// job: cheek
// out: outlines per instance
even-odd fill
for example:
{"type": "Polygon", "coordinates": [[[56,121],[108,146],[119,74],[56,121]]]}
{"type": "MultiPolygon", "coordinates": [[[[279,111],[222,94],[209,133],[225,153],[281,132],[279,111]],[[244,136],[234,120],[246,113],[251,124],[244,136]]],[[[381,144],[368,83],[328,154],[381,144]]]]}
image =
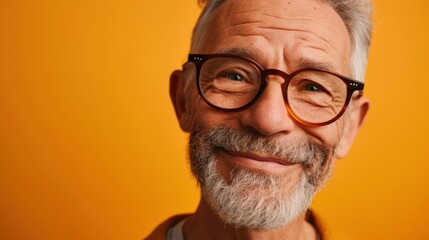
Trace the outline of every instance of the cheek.
{"type": "Polygon", "coordinates": [[[209,106],[203,101],[200,99],[199,103],[195,109],[194,120],[194,125],[196,128],[205,132],[209,131],[218,126],[222,125],[227,126],[233,128],[239,128],[239,124],[240,122],[237,113],[228,112],[224,112],[214,109],[209,106]]]}
{"type": "Polygon", "coordinates": [[[306,129],[306,132],[313,138],[318,142],[326,146],[332,147],[336,147],[338,144],[340,140],[344,130],[343,124],[344,124],[342,119],[339,119],[339,120],[333,123],[326,126],[319,127],[306,129]]]}
{"type": "Polygon", "coordinates": [[[188,120],[192,128],[205,132],[209,131],[218,126],[223,125],[235,128],[239,128],[239,113],[233,112],[224,112],[213,108],[206,104],[197,91],[195,86],[190,89],[190,94],[187,94],[188,98],[187,105],[189,116],[188,120]]]}

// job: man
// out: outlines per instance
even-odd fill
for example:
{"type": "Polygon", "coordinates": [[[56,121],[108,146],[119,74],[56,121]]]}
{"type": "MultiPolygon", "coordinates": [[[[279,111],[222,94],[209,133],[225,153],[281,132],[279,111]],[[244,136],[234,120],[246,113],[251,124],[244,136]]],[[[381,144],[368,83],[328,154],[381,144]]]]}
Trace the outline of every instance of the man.
{"type": "Polygon", "coordinates": [[[315,193],[320,189],[331,174],[335,160],[346,155],[366,115],[369,105],[368,101],[362,97],[363,81],[371,30],[371,3],[367,0],[208,0],[193,32],[191,52],[183,68],[172,73],[170,81],[170,93],[181,129],[190,133],[189,152],[191,168],[201,188],[202,196],[196,214],[176,216],[161,224],[147,239],[191,240],[230,239],[336,239],[308,208],[315,193]]]}

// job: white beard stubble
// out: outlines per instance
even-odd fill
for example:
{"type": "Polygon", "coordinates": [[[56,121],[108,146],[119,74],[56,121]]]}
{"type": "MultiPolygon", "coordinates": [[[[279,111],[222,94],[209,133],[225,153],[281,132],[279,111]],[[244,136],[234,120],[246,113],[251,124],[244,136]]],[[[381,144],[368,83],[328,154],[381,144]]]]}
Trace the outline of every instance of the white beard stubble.
{"type": "Polygon", "coordinates": [[[304,213],[308,208],[316,192],[330,175],[332,171],[332,149],[308,141],[294,140],[287,143],[276,141],[250,133],[226,127],[220,126],[205,134],[194,130],[190,137],[189,152],[192,172],[197,178],[201,188],[203,197],[210,207],[221,219],[225,223],[236,228],[243,228],[261,230],[275,229],[288,224],[304,213]],[[278,176],[270,175],[241,168],[231,168],[228,181],[219,173],[217,161],[214,156],[214,152],[221,148],[226,150],[243,151],[248,151],[265,154],[275,157],[287,159],[289,162],[302,164],[304,171],[295,185],[289,191],[285,191],[285,185],[291,180],[289,175],[278,176]]]}

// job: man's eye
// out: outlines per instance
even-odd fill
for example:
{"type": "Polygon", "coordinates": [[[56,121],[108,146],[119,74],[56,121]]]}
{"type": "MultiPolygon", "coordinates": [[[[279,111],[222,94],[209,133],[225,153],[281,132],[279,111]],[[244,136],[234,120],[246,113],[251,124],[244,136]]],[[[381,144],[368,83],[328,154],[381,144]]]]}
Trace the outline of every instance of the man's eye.
{"type": "Polygon", "coordinates": [[[223,73],[219,75],[221,76],[220,77],[228,79],[234,81],[245,81],[245,79],[242,75],[235,73],[223,73]]]}
{"type": "Polygon", "coordinates": [[[304,90],[309,91],[315,92],[319,92],[324,91],[324,88],[321,86],[317,84],[308,84],[304,86],[304,90]]]}

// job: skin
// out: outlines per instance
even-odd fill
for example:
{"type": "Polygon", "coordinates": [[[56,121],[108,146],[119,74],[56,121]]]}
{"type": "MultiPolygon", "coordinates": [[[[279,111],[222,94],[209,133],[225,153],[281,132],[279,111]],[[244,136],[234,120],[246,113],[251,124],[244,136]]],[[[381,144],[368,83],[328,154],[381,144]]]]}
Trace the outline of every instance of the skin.
{"type": "MultiPolygon", "coordinates": [[[[275,68],[289,73],[310,65],[323,67],[346,76],[350,76],[350,66],[351,47],[349,34],[342,20],[332,8],[324,3],[314,0],[271,0],[267,1],[251,0],[226,1],[216,12],[209,22],[210,32],[204,42],[204,49],[198,53],[231,53],[245,55],[253,59],[266,68],[275,68]]],[[[205,104],[198,95],[195,84],[187,91],[185,87],[188,74],[192,74],[194,82],[195,72],[193,64],[185,65],[185,70],[177,70],[172,73],[170,81],[170,93],[181,128],[188,133],[193,126],[203,131],[208,131],[221,124],[234,128],[248,130],[273,139],[290,139],[294,137],[304,137],[331,146],[336,146],[334,159],[345,157],[367,112],[369,104],[365,98],[354,99],[349,106],[350,110],[334,123],[320,127],[308,127],[297,122],[289,115],[285,106],[281,86],[283,79],[276,76],[271,76],[267,87],[257,102],[248,108],[234,113],[228,113],[216,110],[205,104]]],[[[261,231],[249,229],[236,229],[225,225],[212,211],[202,198],[196,213],[185,223],[184,230],[185,238],[189,240],[198,239],[316,239],[315,229],[301,216],[288,225],[275,230],[261,231]]],[[[297,182],[303,171],[301,165],[275,161],[264,156],[251,153],[238,153],[218,152],[214,155],[220,160],[217,169],[226,178],[232,166],[242,167],[268,174],[285,174],[290,177],[284,185],[284,191],[290,191],[297,182]]]]}

